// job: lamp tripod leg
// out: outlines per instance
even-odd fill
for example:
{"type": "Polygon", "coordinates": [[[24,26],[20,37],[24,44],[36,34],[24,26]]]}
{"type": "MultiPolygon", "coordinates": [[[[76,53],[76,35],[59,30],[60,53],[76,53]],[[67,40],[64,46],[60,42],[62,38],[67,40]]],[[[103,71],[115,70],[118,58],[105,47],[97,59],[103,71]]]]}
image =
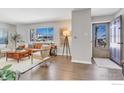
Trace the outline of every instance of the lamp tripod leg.
{"type": "Polygon", "coordinates": [[[69,40],[67,38],[67,42],[68,52],[71,57],[70,47],[69,44],[69,40]]]}
{"type": "Polygon", "coordinates": [[[68,56],[68,49],[67,42],[68,44],[67,39],[66,37],[66,39],[66,56],[68,56]]]}
{"type": "Polygon", "coordinates": [[[65,47],[65,41],[64,39],[63,50],[63,54],[61,55],[64,55],[65,47]]]}
{"type": "Polygon", "coordinates": [[[65,37],[65,38],[63,46],[63,54],[61,55],[64,55],[65,50],[66,52],[66,56],[69,56],[67,55],[71,56],[70,48],[69,43],[68,37],[65,37]]]}

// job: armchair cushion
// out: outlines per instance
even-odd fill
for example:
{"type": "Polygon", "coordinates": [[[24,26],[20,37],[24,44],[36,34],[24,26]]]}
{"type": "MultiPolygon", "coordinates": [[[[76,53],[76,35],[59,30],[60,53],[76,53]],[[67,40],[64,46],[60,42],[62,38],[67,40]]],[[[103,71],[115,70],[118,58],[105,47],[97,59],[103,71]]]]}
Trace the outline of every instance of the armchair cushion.
{"type": "Polygon", "coordinates": [[[41,43],[35,43],[34,46],[34,48],[39,49],[41,49],[42,45],[41,43]]]}

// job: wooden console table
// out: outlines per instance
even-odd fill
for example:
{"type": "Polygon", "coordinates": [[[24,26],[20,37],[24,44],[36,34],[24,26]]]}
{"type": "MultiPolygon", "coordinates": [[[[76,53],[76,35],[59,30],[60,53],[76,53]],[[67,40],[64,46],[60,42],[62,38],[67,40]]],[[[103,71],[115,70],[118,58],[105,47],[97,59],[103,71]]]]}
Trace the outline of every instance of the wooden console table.
{"type": "Polygon", "coordinates": [[[27,50],[22,50],[20,51],[16,51],[10,52],[6,52],[6,60],[7,62],[8,58],[16,59],[18,63],[19,61],[19,60],[26,57],[30,57],[31,55],[31,51],[27,50]]]}

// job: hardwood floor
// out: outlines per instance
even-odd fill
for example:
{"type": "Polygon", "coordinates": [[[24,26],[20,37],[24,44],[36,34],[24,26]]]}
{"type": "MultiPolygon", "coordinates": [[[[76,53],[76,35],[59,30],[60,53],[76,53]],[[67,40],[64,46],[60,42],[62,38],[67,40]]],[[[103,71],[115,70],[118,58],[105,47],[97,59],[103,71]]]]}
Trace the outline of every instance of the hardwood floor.
{"type": "Polygon", "coordinates": [[[102,68],[97,67],[95,64],[90,64],[92,65],[86,64],[82,64],[72,63],[70,59],[71,58],[69,58],[62,56],[58,56],[53,58],[49,61],[48,67],[42,67],[42,65],[39,66],[34,68],[31,70],[21,75],[20,80],[122,80],[124,79],[122,74],[121,70],[110,69],[102,68]]]}

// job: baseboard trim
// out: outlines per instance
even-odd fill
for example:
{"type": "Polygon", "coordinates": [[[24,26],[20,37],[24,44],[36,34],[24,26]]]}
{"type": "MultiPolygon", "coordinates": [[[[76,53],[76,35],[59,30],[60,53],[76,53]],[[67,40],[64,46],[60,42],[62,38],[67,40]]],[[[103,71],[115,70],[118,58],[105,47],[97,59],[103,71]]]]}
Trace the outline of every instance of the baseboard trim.
{"type": "Polygon", "coordinates": [[[57,55],[62,55],[62,53],[57,53],[57,55]]]}
{"type": "Polygon", "coordinates": [[[70,62],[77,63],[88,64],[92,64],[92,62],[86,61],[77,60],[73,60],[70,62]]]}
{"type": "Polygon", "coordinates": [[[66,56],[71,56],[69,55],[64,54],[64,55],[61,53],[57,53],[57,55],[66,56]]]}

